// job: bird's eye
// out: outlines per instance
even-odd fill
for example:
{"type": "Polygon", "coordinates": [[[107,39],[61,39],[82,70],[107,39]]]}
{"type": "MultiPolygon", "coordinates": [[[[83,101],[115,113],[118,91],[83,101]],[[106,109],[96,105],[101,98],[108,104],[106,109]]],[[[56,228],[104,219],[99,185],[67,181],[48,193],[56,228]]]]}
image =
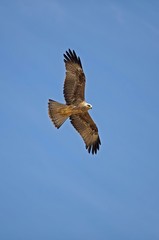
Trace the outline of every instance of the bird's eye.
{"type": "Polygon", "coordinates": [[[92,107],[89,103],[88,106],[87,104],[88,108],[92,108],[92,107]]]}

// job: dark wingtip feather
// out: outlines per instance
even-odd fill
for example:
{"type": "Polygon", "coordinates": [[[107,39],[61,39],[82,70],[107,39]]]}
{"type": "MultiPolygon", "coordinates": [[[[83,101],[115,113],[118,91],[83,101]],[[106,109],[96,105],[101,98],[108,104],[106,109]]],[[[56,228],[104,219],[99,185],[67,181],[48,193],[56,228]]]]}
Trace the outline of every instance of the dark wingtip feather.
{"type": "Polygon", "coordinates": [[[82,66],[81,61],[79,56],[77,56],[75,51],[70,49],[67,50],[69,51],[67,51],[63,54],[64,58],[64,62],[66,63],[67,62],[71,62],[79,64],[82,69],[82,66]]]}
{"type": "Polygon", "coordinates": [[[94,154],[92,155],[97,154],[97,150],[98,151],[101,144],[101,142],[99,137],[98,135],[98,140],[97,138],[96,142],[89,146],[86,145],[86,150],[87,148],[88,152],[94,154]]]}

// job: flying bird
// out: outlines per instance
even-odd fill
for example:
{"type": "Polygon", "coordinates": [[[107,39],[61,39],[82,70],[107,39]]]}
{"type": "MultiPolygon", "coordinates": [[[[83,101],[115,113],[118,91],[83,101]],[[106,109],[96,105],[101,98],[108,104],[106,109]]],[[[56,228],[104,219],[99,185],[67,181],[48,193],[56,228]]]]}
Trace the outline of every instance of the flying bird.
{"type": "Polygon", "coordinates": [[[100,138],[98,133],[98,129],[95,123],[88,112],[93,106],[85,101],[85,84],[86,80],[82,65],[80,58],[76,54],[74,50],[72,52],[70,49],[64,53],[64,61],[66,70],[66,74],[64,84],[63,92],[66,103],[67,104],[63,104],[50,99],[48,103],[48,114],[56,128],[60,128],[63,123],[69,118],[71,123],[81,136],[85,142],[86,148],[89,153],[96,154],[101,144],[100,138]]]}

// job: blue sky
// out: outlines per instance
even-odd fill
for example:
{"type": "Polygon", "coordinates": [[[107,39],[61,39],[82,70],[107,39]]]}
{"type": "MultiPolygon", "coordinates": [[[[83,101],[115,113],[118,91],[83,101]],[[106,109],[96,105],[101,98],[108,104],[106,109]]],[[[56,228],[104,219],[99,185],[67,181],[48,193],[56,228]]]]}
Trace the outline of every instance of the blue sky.
{"type": "Polygon", "coordinates": [[[30,240],[34,239],[79,240],[83,239],[140,240],[159,239],[159,169],[159,73],[158,69],[159,57],[159,1],[114,1],[77,1],[25,0],[5,1],[1,0],[0,5],[0,27],[1,31],[0,40],[0,108],[1,112],[0,157],[0,240],[19,239],[30,240]],[[65,73],[63,58],[63,53],[69,48],[74,49],[81,58],[84,70],[87,78],[86,89],[86,100],[94,106],[90,113],[97,124],[103,145],[96,156],[89,155],[85,149],[84,143],[68,121],[58,130],[54,128],[47,114],[47,102],[49,98],[59,101],[64,102],[62,91],[65,73]]]}

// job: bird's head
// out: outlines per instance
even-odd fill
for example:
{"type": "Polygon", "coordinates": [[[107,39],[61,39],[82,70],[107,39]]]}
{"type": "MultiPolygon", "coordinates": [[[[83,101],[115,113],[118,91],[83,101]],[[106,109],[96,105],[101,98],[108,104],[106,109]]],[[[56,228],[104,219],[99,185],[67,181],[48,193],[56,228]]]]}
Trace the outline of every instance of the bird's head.
{"type": "Polygon", "coordinates": [[[87,110],[88,110],[92,109],[92,105],[84,101],[81,103],[80,102],[80,106],[87,110]]]}
{"type": "Polygon", "coordinates": [[[92,105],[88,103],[87,104],[88,111],[90,109],[92,109],[92,105]]]}
{"type": "Polygon", "coordinates": [[[84,105],[88,110],[91,109],[92,109],[92,105],[89,103],[85,102],[84,105]]]}

